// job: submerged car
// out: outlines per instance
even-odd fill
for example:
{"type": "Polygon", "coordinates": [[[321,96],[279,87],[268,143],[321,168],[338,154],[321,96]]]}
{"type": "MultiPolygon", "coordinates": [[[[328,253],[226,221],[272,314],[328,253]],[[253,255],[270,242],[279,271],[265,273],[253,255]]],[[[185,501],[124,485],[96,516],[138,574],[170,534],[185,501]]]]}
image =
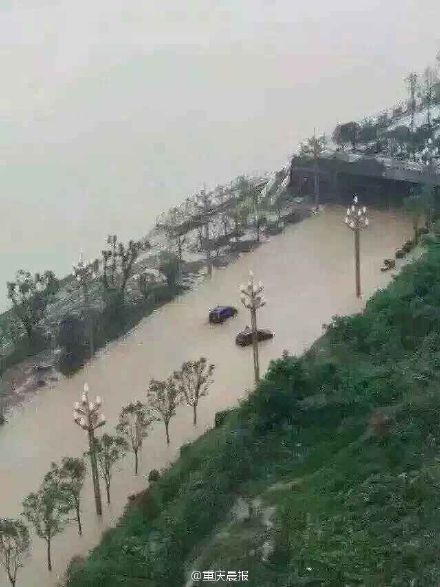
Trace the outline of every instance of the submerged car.
{"type": "Polygon", "coordinates": [[[209,322],[217,324],[218,323],[223,323],[227,319],[234,316],[238,313],[237,309],[231,306],[218,306],[209,310],[209,322]]]}
{"type": "MultiPolygon", "coordinates": [[[[252,344],[252,330],[247,326],[244,330],[238,333],[235,340],[236,344],[240,346],[247,346],[252,344]]],[[[271,339],[273,338],[274,334],[271,330],[267,329],[257,329],[257,336],[258,342],[271,339]]]]}

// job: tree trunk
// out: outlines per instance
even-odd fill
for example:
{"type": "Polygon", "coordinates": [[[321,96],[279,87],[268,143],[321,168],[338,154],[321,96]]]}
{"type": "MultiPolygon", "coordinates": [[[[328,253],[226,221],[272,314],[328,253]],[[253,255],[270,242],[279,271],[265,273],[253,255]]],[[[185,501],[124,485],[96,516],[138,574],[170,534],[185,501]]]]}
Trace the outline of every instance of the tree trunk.
{"type": "Polygon", "coordinates": [[[197,404],[194,404],[193,407],[193,425],[196,426],[197,424],[197,404]]]}
{"type": "Polygon", "coordinates": [[[318,165],[316,161],[315,160],[314,169],[314,206],[316,211],[318,211],[319,207],[320,194],[319,193],[319,182],[318,165]]]}
{"type": "Polygon", "coordinates": [[[108,480],[105,481],[106,487],[107,502],[110,506],[111,501],[110,496],[110,481],[108,480]]]}
{"type": "Polygon", "coordinates": [[[52,571],[51,549],[51,540],[49,537],[47,540],[47,562],[48,570],[51,571],[52,571]]]}
{"type": "Polygon", "coordinates": [[[99,482],[99,476],[95,448],[94,432],[92,428],[88,427],[89,447],[89,453],[94,493],[96,513],[100,516],[102,515],[102,509],[101,496],[99,482]]]}
{"type": "Polygon", "coordinates": [[[166,440],[168,446],[170,444],[169,429],[169,422],[164,422],[166,434],[166,440]]]}
{"type": "Polygon", "coordinates": [[[135,464],[135,475],[139,474],[138,473],[138,450],[134,450],[135,464]]]}
{"type": "Polygon", "coordinates": [[[204,238],[205,244],[206,260],[208,277],[209,276],[210,278],[212,275],[211,249],[211,247],[209,229],[209,223],[207,222],[205,226],[205,240],[204,238]]]}
{"type": "Polygon", "coordinates": [[[76,516],[78,527],[78,533],[81,537],[82,535],[82,527],[80,509],[79,502],[77,502],[75,507],[76,509],[76,516]]]}
{"type": "Polygon", "coordinates": [[[8,569],[8,577],[12,586],[13,587],[15,587],[16,583],[16,572],[14,577],[8,569]]]}

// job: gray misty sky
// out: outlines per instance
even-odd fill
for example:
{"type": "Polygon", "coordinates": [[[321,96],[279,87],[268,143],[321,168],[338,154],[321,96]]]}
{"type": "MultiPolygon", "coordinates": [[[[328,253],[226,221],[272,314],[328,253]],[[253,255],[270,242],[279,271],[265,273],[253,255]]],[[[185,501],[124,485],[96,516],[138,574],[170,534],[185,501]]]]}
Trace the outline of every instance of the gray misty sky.
{"type": "Polygon", "coordinates": [[[0,65],[2,73],[0,151],[1,228],[0,233],[0,284],[12,277],[16,269],[68,271],[81,248],[89,255],[97,254],[108,232],[115,232],[124,239],[144,235],[159,212],[202,187],[225,182],[239,174],[271,170],[283,165],[300,140],[314,132],[330,131],[337,122],[372,114],[404,97],[403,77],[412,69],[419,70],[433,62],[439,46],[440,4],[435,0],[237,0],[0,0],[0,65]]]}

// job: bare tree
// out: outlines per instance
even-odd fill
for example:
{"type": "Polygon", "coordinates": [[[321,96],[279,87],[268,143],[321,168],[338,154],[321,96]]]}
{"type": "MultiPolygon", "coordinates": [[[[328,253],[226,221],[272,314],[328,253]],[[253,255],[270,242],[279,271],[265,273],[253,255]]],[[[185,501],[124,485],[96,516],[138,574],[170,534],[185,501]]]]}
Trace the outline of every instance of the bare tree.
{"type": "Polygon", "coordinates": [[[207,395],[209,387],[212,383],[212,376],[215,366],[208,363],[206,357],[202,357],[196,361],[190,361],[184,362],[180,370],[175,372],[174,376],[177,383],[177,387],[185,399],[187,404],[193,408],[193,421],[194,427],[197,423],[197,409],[200,398],[207,395]]]}
{"type": "Polygon", "coordinates": [[[149,248],[149,243],[143,243],[139,241],[130,240],[127,246],[120,242],[119,243],[116,235],[109,235],[107,239],[108,248],[102,251],[102,282],[106,292],[117,296],[118,300],[123,303],[127,284],[133,272],[133,266],[139,255],[143,249],[149,248]]]}
{"type": "Polygon", "coordinates": [[[75,517],[78,528],[78,534],[82,536],[82,525],[81,518],[80,497],[81,491],[83,487],[86,474],[86,466],[82,458],[64,457],[59,467],[56,463],[51,463],[51,468],[44,478],[47,483],[52,482],[58,486],[59,490],[65,494],[66,501],[70,504],[71,510],[75,512],[75,517]]]}
{"type": "Polygon", "coordinates": [[[165,427],[167,445],[170,444],[169,427],[170,420],[175,416],[177,407],[181,402],[181,394],[173,377],[169,377],[166,381],[151,380],[147,394],[148,404],[152,410],[156,415],[158,420],[162,420],[165,427]]]}
{"type": "Polygon", "coordinates": [[[262,189],[255,180],[252,180],[244,176],[240,176],[236,182],[236,188],[239,193],[239,198],[243,207],[247,210],[247,213],[252,215],[254,219],[255,233],[255,237],[258,242],[260,241],[261,226],[263,207],[262,189]]]}
{"type": "Polygon", "coordinates": [[[210,231],[214,206],[212,195],[204,190],[202,190],[195,198],[202,231],[200,241],[206,256],[206,263],[208,276],[212,276],[211,242],[210,231]]]}
{"type": "Polygon", "coordinates": [[[138,475],[138,455],[144,440],[147,436],[151,425],[155,420],[147,406],[138,400],[136,403],[131,403],[124,407],[121,412],[119,418],[119,422],[117,426],[117,431],[125,437],[130,445],[135,457],[135,474],[138,475]]]}
{"type": "Polygon", "coordinates": [[[407,86],[408,92],[408,107],[410,114],[410,128],[411,132],[414,132],[414,122],[417,103],[416,98],[418,91],[418,85],[419,85],[417,73],[411,72],[405,80],[407,86]]]}
{"type": "Polygon", "coordinates": [[[426,116],[427,114],[426,123],[431,127],[431,114],[434,96],[435,87],[436,79],[436,75],[434,69],[428,66],[424,71],[420,91],[422,101],[426,108],[426,116]]]}
{"type": "Polygon", "coordinates": [[[313,161],[314,187],[314,197],[315,201],[314,204],[316,211],[319,207],[320,193],[318,162],[325,148],[326,140],[324,135],[317,137],[314,135],[301,145],[300,152],[301,155],[311,158],[313,161]]]}
{"type": "Polygon", "coordinates": [[[5,518],[0,520],[0,562],[5,569],[12,587],[15,587],[17,578],[18,569],[22,567],[25,559],[29,552],[30,544],[29,532],[27,526],[19,520],[5,518]]]}
{"type": "Polygon", "coordinates": [[[120,436],[116,435],[113,436],[105,433],[99,438],[95,438],[95,444],[98,466],[105,483],[107,498],[107,503],[110,504],[111,498],[110,492],[112,475],[115,464],[123,457],[129,448],[128,443],[125,439],[120,436]]]}
{"type": "Polygon", "coordinates": [[[187,235],[188,229],[185,225],[186,218],[185,209],[175,207],[170,210],[158,220],[157,225],[158,228],[164,231],[167,239],[172,250],[176,255],[179,263],[178,280],[180,283],[182,275],[183,250],[187,240],[187,235]]]}
{"type": "Polygon", "coordinates": [[[53,538],[63,530],[68,521],[68,514],[71,508],[71,504],[66,499],[65,493],[60,490],[58,485],[52,481],[45,480],[37,492],[31,493],[23,500],[24,516],[34,527],[37,535],[46,542],[47,548],[47,567],[50,572],[52,569],[51,547],[53,538]]]}

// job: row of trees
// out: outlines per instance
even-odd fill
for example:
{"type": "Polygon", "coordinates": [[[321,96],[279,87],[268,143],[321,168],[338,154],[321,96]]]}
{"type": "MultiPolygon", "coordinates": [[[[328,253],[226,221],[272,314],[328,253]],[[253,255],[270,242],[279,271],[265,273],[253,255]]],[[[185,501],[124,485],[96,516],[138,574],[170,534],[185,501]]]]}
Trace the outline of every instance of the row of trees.
{"type": "Polygon", "coordinates": [[[185,247],[190,248],[192,243],[191,233],[195,233],[197,250],[204,253],[208,274],[212,273],[212,257],[219,243],[226,244],[232,239],[237,240],[242,234],[244,229],[251,225],[254,229],[255,241],[259,241],[261,237],[261,230],[268,213],[279,213],[281,192],[278,198],[272,198],[271,194],[264,192],[265,180],[240,176],[229,186],[219,186],[211,192],[203,190],[193,198],[188,198],[181,206],[173,208],[159,217],[156,225],[165,235],[169,249],[176,257],[178,265],[178,273],[180,277],[185,247]]]}
{"type": "MultiPolygon", "coordinates": [[[[111,504],[111,483],[116,464],[129,450],[134,456],[134,473],[138,475],[140,451],[153,423],[161,420],[165,428],[166,443],[170,443],[169,426],[179,404],[185,401],[193,413],[193,424],[197,425],[197,409],[201,398],[207,395],[212,381],[214,365],[208,363],[206,358],[202,357],[197,360],[184,362],[180,368],[164,381],[152,379],[149,385],[146,402],[133,402],[122,408],[116,428],[114,433],[95,437],[93,449],[96,456],[99,473],[105,484],[107,503],[111,504]]],[[[60,464],[52,463],[38,490],[29,494],[23,501],[23,517],[31,524],[37,536],[46,542],[47,568],[52,571],[52,542],[55,536],[62,532],[71,519],[76,521],[79,536],[83,534],[83,525],[81,515],[81,494],[86,474],[86,466],[84,458],[64,457],[60,464]]],[[[30,537],[28,528],[21,519],[0,519],[0,562],[4,567],[12,587],[16,585],[18,569],[23,565],[30,548],[30,537]]],[[[152,471],[148,480],[153,481],[158,477],[158,473],[152,471]]]]}
{"type": "Polygon", "coordinates": [[[428,66],[421,75],[412,71],[404,80],[407,91],[406,106],[394,108],[392,115],[383,114],[375,120],[367,119],[361,123],[350,121],[336,126],[332,135],[333,142],[343,150],[349,145],[354,152],[360,144],[374,143],[375,152],[390,152],[394,157],[397,153],[414,157],[416,152],[422,148],[424,143],[432,134],[432,111],[434,104],[440,102],[440,57],[438,54],[435,66],[428,66]],[[388,128],[394,120],[406,113],[409,115],[409,125],[399,125],[390,132],[388,128]],[[416,127],[415,118],[419,109],[425,109],[426,118],[423,124],[416,127]]]}
{"type": "MultiPolygon", "coordinates": [[[[80,356],[78,360],[71,360],[73,370],[85,361],[80,355],[93,355],[95,347],[93,337],[97,321],[101,322],[104,341],[116,337],[122,329],[126,314],[123,310],[132,306],[127,304],[128,289],[136,295],[130,297],[130,302],[138,303],[137,292],[143,302],[155,301],[155,296],[164,295],[160,284],[151,272],[144,271],[133,280],[140,254],[152,247],[147,240],[120,242],[115,234],[108,236],[100,258],[75,268],[76,281],[81,289],[84,305],[83,318],[70,313],[58,320],[57,332],[52,332],[53,326],[44,326],[49,315],[49,307],[56,299],[56,295],[62,285],[51,270],[35,275],[19,269],[14,280],[7,284],[8,296],[12,305],[12,317],[9,321],[8,334],[4,328],[2,334],[13,341],[16,347],[23,346],[26,354],[37,351],[46,346],[57,337],[59,345],[72,347],[68,354],[80,356]],[[97,306],[104,308],[97,313],[97,306]],[[89,351],[85,350],[87,340],[89,351]]],[[[208,275],[212,272],[213,257],[220,247],[241,236],[246,228],[253,227],[256,242],[260,240],[262,227],[266,221],[268,214],[276,214],[279,221],[282,208],[286,203],[283,190],[276,196],[265,188],[266,180],[241,176],[228,186],[220,186],[210,192],[203,190],[195,196],[187,199],[181,206],[172,208],[158,219],[157,226],[166,237],[167,249],[159,253],[157,267],[164,277],[168,290],[173,292],[181,282],[184,251],[194,246],[205,256],[208,275]]],[[[71,368],[68,360],[66,372],[71,368]]]]}

